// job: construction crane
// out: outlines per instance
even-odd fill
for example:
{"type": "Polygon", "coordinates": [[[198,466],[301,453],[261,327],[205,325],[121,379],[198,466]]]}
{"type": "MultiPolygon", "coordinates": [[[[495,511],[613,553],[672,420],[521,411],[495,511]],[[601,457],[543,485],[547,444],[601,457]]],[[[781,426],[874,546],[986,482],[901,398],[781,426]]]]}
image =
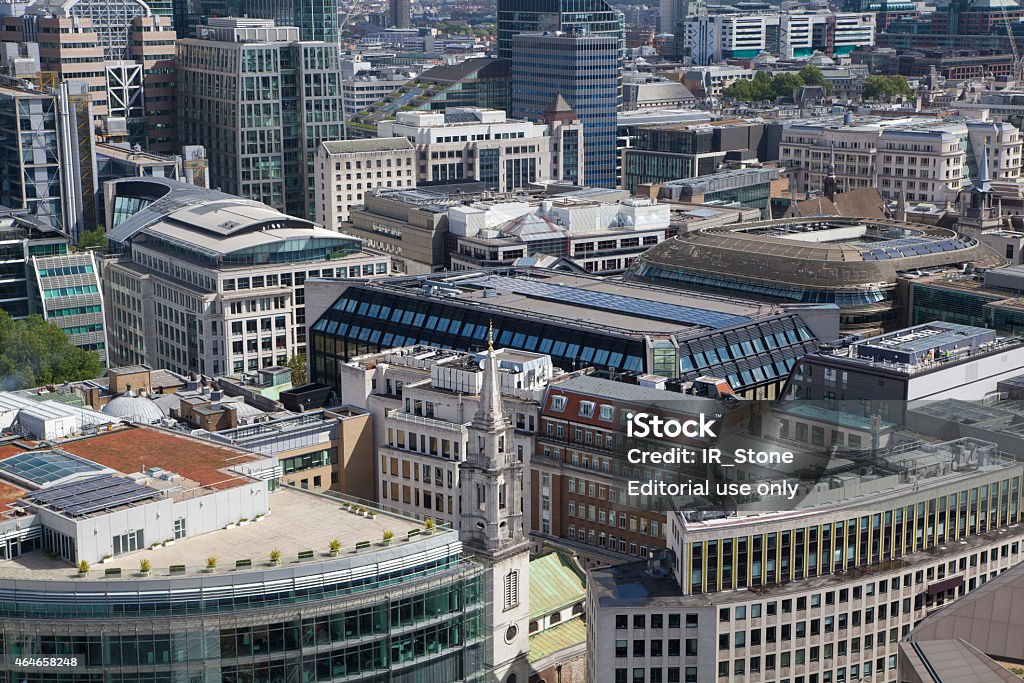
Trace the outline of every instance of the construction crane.
{"type": "Polygon", "coordinates": [[[1002,17],[1013,57],[1013,65],[1012,76],[1018,84],[1024,79],[1024,64],[1017,48],[1015,35],[1007,11],[1005,3],[1001,2],[1000,7],[1002,17]]]}

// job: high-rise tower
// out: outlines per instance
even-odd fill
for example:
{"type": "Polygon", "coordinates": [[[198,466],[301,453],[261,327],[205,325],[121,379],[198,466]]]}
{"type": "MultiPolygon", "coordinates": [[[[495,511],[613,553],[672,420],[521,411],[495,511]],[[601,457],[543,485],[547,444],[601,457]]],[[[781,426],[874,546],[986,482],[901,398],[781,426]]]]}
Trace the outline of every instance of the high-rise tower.
{"type": "Polygon", "coordinates": [[[493,333],[483,356],[483,375],[478,409],[468,429],[468,444],[465,460],[461,463],[460,490],[461,518],[460,537],[467,551],[478,557],[488,568],[485,580],[485,594],[493,606],[489,611],[484,631],[488,642],[484,652],[492,660],[484,663],[498,682],[525,681],[528,673],[527,668],[529,609],[529,549],[524,523],[523,498],[523,464],[512,445],[513,430],[502,405],[497,357],[493,348],[493,333]]]}
{"type": "Polygon", "coordinates": [[[624,16],[604,0],[497,0],[497,57],[510,60],[514,53],[512,40],[517,34],[539,32],[562,32],[615,37],[619,39],[620,57],[624,56],[624,16]]]}
{"type": "Polygon", "coordinates": [[[514,118],[541,120],[555,97],[560,95],[583,124],[584,176],[586,184],[598,187],[616,187],[616,150],[617,116],[620,88],[618,38],[608,35],[557,32],[553,33],[520,33],[512,38],[514,49],[510,64],[512,112],[514,118]]]}

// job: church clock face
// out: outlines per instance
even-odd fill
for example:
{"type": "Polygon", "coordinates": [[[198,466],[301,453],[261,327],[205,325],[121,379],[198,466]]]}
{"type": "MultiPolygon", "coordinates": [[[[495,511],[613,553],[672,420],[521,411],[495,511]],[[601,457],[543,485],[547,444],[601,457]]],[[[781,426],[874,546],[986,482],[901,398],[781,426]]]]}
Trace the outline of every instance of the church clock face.
{"type": "Polygon", "coordinates": [[[505,639],[506,643],[510,644],[514,641],[518,634],[518,627],[515,623],[508,626],[505,635],[505,639]]]}

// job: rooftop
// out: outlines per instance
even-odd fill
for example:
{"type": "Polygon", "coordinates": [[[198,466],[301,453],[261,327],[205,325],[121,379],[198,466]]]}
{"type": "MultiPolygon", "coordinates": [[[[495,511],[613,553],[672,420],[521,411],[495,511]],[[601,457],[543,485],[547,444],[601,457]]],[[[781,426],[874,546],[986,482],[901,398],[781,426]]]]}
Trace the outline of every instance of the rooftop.
{"type": "MultiPolygon", "coordinates": [[[[175,473],[207,488],[218,489],[232,488],[242,479],[226,468],[254,460],[255,456],[239,450],[213,444],[181,434],[149,427],[134,426],[119,428],[92,436],[59,442],[61,451],[126,474],[140,473],[156,467],[175,473]]],[[[0,458],[7,458],[28,450],[12,445],[0,447],[0,458]]]]}
{"type": "Polygon", "coordinates": [[[414,148],[411,142],[405,137],[396,137],[392,138],[374,138],[351,140],[326,141],[320,144],[330,154],[364,153],[397,150],[410,150],[414,148]]]}
{"type": "Polygon", "coordinates": [[[863,340],[846,347],[821,351],[821,355],[840,360],[840,362],[879,368],[905,375],[911,375],[933,370],[946,365],[996,353],[1001,353],[1024,345],[1024,337],[998,336],[994,330],[936,321],[863,340]]]}
{"type": "Polygon", "coordinates": [[[757,303],[736,299],[631,283],[597,277],[518,269],[503,271],[499,274],[488,271],[475,271],[389,279],[364,284],[406,294],[482,305],[518,315],[549,316],[577,324],[597,325],[607,329],[613,328],[631,333],[642,332],[676,333],[718,328],[751,322],[754,317],[782,312],[757,303]],[[585,318],[581,318],[581,309],[586,310],[585,318]]]}
{"type": "Polygon", "coordinates": [[[530,605],[530,619],[535,620],[583,601],[586,595],[585,577],[570,559],[557,552],[552,552],[530,561],[530,605]]]}
{"type": "Polygon", "coordinates": [[[529,649],[528,658],[531,663],[536,662],[554,653],[578,646],[586,646],[586,622],[580,618],[575,618],[568,621],[529,636],[529,649]]]}
{"type": "MultiPolygon", "coordinates": [[[[597,605],[602,609],[623,608],[676,608],[720,606],[751,599],[752,592],[747,588],[698,594],[684,595],[670,573],[651,572],[649,562],[632,562],[594,570],[588,573],[588,598],[597,600],[597,605]]],[[[936,554],[948,550],[946,545],[915,553],[900,560],[885,561],[852,569],[841,574],[828,574],[781,584],[760,586],[758,595],[778,597],[822,589],[826,590],[848,585],[851,577],[863,573],[881,577],[888,573],[903,573],[918,563],[933,563],[936,554]]],[[[958,543],[958,552],[990,545],[994,536],[1006,542],[1019,541],[1024,537],[1024,530],[1018,525],[1010,528],[1002,528],[983,535],[972,536],[958,543]]],[[[921,623],[927,624],[932,620],[940,619],[947,608],[921,623]]]]}
{"type": "MultiPolygon", "coordinates": [[[[152,577],[167,577],[171,566],[184,565],[187,574],[201,574],[211,556],[218,558],[218,573],[254,571],[268,568],[270,550],[280,550],[282,567],[326,560],[329,556],[328,549],[331,541],[337,539],[341,544],[340,558],[384,550],[380,544],[384,531],[392,531],[395,545],[406,545],[409,532],[422,526],[414,519],[379,512],[374,520],[342,509],[343,498],[329,494],[317,494],[286,487],[270,494],[271,513],[257,521],[249,521],[244,525],[177,540],[173,545],[141,550],[119,556],[94,569],[88,578],[102,580],[106,569],[120,568],[125,576],[137,571],[142,558],[149,560],[153,568],[152,577]],[[356,552],[355,545],[368,540],[371,547],[356,552]],[[312,550],[313,558],[298,560],[298,554],[312,550]],[[251,567],[236,567],[237,560],[251,560],[251,567]]],[[[43,552],[31,552],[14,560],[0,561],[0,578],[65,578],[78,573],[63,561],[50,559],[43,552]]],[[[449,529],[435,529],[433,536],[453,533],[449,529]]]]}

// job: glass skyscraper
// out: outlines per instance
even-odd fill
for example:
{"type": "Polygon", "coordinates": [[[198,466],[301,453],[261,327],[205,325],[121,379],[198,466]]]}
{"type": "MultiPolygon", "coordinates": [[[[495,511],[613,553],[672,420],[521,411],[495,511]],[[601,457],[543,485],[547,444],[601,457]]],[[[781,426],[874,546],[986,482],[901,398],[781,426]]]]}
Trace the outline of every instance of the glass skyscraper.
{"type": "Polygon", "coordinates": [[[559,31],[604,36],[613,36],[619,39],[619,49],[624,50],[623,15],[604,0],[498,0],[497,17],[498,57],[510,60],[513,56],[513,37],[519,33],[552,32],[559,31]]]}
{"type": "Polygon", "coordinates": [[[587,185],[599,187],[616,187],[616,151],[617,111],[620,89],[620,34],[560,33],[521,33],[511,38],[511,74],[512,114],[513,118],[540,119],[559,93],[584,125],[584,177],[587,185]]]}
{"type": "Polygon", "coordinates": [[[174,10],[174,25],[179,37],[196,37],[196,26],[203,25],[208,17],[242,17],[272,19],[278,26],[295,26],[299,28],[300,39],[335,43],[338,39],[338,0],[173,0],[174,10]]]}

